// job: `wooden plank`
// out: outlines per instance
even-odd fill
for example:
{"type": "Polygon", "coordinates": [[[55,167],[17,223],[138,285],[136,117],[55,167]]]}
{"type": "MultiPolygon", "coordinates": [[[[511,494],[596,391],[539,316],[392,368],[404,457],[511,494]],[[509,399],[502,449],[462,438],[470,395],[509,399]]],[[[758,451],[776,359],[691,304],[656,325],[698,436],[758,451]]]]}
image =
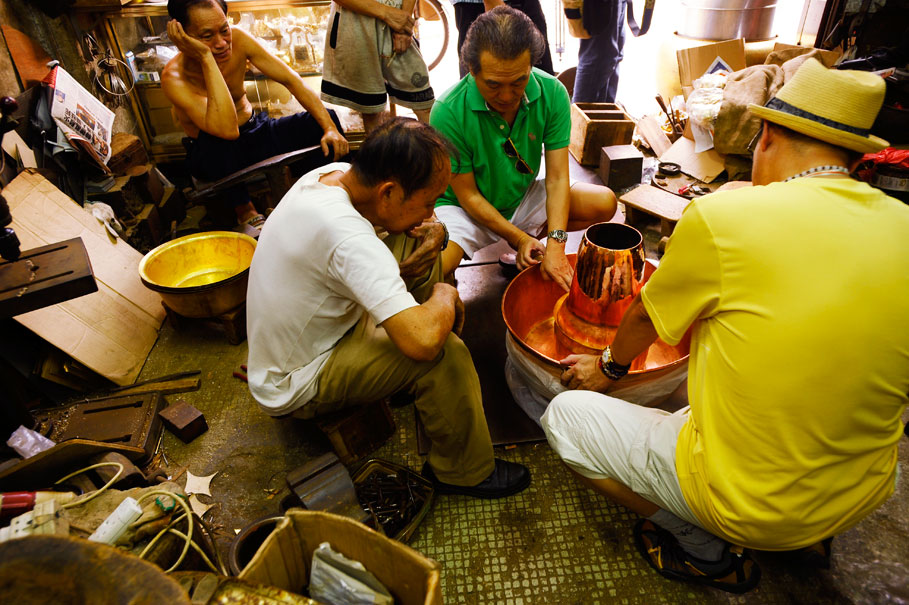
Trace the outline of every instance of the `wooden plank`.
{"type": "Polygon", "coordinates": [[[87,465],[88,459],[96,455],[112,451],[121,453],[132,461],[146,454],[142,448],[100,442],[83,439],[71,439],[57,444],[0,472],[0,490],[24,490],[45,487],[72,471],[87,465]]]}
{"type": "Polygon", "coordinates": [[[669,221],[678,221],[681,217],[683,211],[691,201],[687,199],[667,192],[659,188],[649,185],[641,185],[619,197],[619,201],[633,208],[669,221]]]}
{"type": "Polygon", "coordinates": [[[199,390],[201,386],[201,378],[182,378],[179,379],[148,383],[116,391],[116,395],[133,395],[154,392],[159,392],[165,395],[199,390]]]}
{"type": "Polygon", "coordinates": [[[659,125],[654,117],[648,115],[640,119],[637,124],[638,132],[654,152],[658,158],[669,149],[672,144],[669,138],[659,125]]]}

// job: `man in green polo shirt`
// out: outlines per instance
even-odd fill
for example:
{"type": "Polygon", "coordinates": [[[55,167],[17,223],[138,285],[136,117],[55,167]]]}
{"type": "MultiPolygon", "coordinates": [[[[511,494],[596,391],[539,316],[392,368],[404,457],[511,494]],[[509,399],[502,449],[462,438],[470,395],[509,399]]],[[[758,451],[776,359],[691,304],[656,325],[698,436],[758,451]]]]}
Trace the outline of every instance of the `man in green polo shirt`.
{"type": "Polygon", "coordinates": [[[577,230],[612,218],[616,209],[616,196],[607,187],[569,182],[570,99],[565,88],[557,79],[531,67],[543,51],[545,41],[527,15],[502,5],[481,15],[469,30],[460,56],[471,72],[436,101],[429,122],[454,144],[461,156],[452,160],[453,177],[449,188],[436,203],[436,217],[447,225],[451,241],[442,256],[443,271],[450,276],[464,256],[471,258],[476,251],[503,238],[515,249],[518,269],[542,262],[543,276],[554,280],[568,291],[573,272],[565,256],[566,229],[577,230]],[[538,177],[545,152],[545,177],[538,177]],[[549,231],[545,247],[538,238],[549,231]]]}

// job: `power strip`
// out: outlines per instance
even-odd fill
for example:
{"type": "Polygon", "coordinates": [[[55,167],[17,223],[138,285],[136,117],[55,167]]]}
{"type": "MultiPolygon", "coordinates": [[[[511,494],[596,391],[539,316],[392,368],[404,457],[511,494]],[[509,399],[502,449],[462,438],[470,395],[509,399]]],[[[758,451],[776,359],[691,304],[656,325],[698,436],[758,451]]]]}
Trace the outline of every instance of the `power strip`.
{"type": "Polygon", "coordinates": [[[61,535],[65,536],[69,534],[69,522],[61,516],[61,511],[56,500],[49,500],[36,504],[34,509],[12,519],[9,526],[0,528],[0,542],[5,542],[9,540],[34,535],[61,535]]]}
{"type": "Polygon", "coordinates": [[[114,545],[127,529],[129,525],[136,521],[142,514],[143,510],[138,504],[136,500],[131,497],[126,497],[120,504],[101,524],[88,539],[90,541],[99,542],[114,545]]]}

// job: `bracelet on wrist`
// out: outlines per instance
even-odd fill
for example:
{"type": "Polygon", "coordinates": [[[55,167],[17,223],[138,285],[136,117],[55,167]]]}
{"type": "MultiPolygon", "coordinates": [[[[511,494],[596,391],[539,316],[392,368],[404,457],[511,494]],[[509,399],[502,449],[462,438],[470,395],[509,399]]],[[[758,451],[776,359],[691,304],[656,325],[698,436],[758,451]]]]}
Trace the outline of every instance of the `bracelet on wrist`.
{"type": "Polygon", "coordinates": [[[450,237],[449,232],[445,223],[433,217],[436,224],[440,224],[443,228],[444,234],[443,242],[440,249],[442,252],[448,247],[450,237]]]}

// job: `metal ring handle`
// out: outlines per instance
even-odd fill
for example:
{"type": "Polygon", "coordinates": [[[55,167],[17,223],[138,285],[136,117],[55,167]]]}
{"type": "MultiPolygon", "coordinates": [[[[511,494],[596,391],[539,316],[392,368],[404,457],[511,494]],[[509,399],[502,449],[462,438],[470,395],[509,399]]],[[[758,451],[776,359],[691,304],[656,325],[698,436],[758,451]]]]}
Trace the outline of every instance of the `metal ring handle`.
{"type": "MultiPolygon", "coordinates": [[[[133,89],[135,85],[135,81],[128,65],[122,60],[112,57],[105,57],[99,61],[99,67],[104,63],[112,64],[117,63],[121,64],[125,68],[125,72],[128,76],[129,86],[125,91],[120,93],[109,90],[103,85],[99,76],[95,75],[95,84],[105,93],[115,97],[124,96],[128,95],[133,89]]],[[[111,72],[111,77],[115,76],[119,78],[118,74],[111,72]]]]}

